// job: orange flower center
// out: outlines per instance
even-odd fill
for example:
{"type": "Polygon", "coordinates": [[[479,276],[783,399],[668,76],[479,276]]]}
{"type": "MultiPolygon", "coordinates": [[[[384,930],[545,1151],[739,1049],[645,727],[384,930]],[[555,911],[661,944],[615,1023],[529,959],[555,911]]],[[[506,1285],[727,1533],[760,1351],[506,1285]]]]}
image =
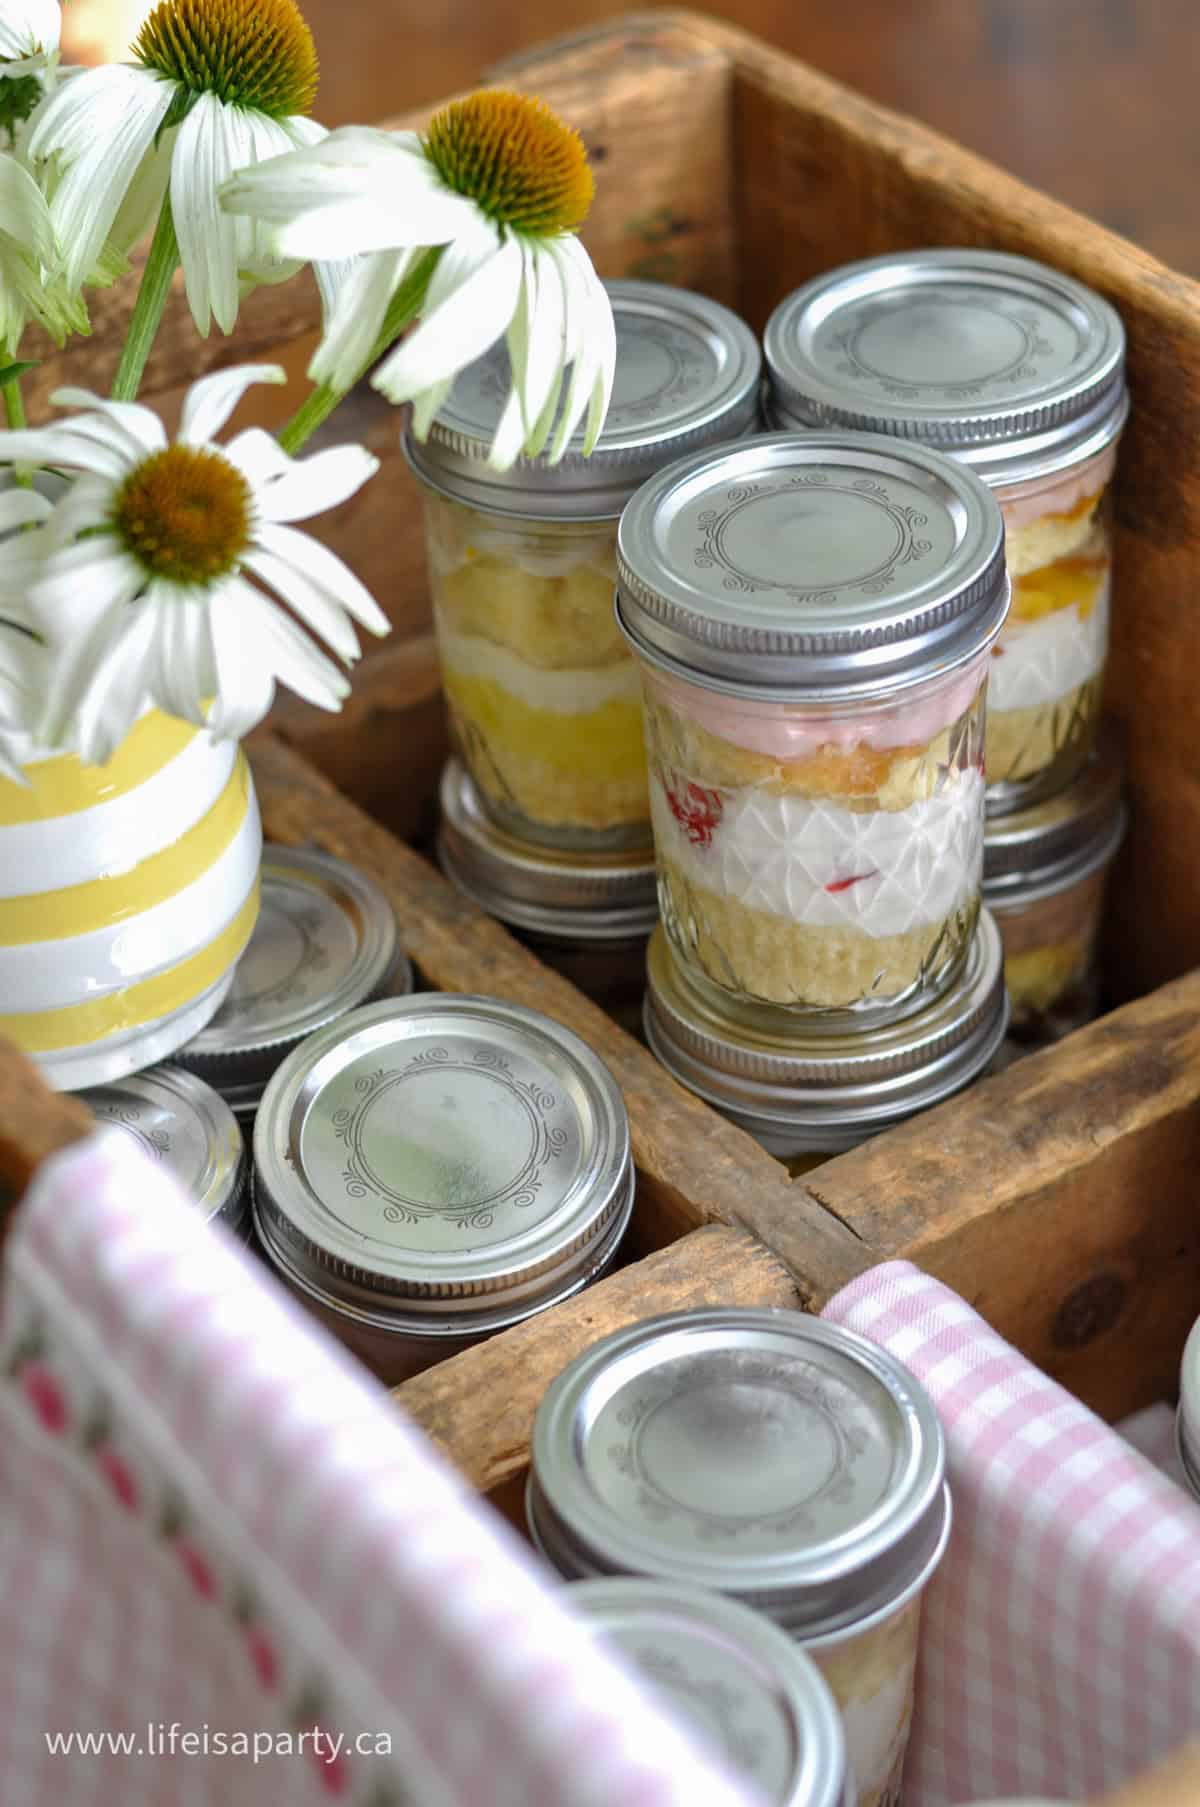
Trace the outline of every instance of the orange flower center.
{"type": "Polygon", "coordinates": [[[175,444],[141,462],[125,480],[118,495],[114,518],[116,528],[133,554],[152,576],[186,585],[207,585],[235,568],[250,542],[252,498],[248,483],[234,465],[218,451],[175,444]]]}
{"type": "Polygon", "coordinates": [[[176,83],[191,96],[210,92],[226,103],[281,118],[310,112],[317,86],[318,64],[312,36],[294,0],[161,0],[144,23],[133,48],[141,65],[176,83]]]}
{"type": "Polygon", "coordinates": [[[587,215],[595,191],[583,141],[541,101],[509,92],[487,90],[445,107],[433,117],[424,143],[425,153],[449,188],[473,200],[489,218],[518,232],[544,237],[577,230],[587,215]]]}

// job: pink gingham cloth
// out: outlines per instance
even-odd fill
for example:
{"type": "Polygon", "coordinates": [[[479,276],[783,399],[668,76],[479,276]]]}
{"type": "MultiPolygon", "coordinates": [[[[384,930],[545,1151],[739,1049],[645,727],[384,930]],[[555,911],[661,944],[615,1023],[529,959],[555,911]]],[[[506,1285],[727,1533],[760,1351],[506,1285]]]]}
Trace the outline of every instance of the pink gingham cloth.
{"type": "MultiPolygon", "coordinates": [[[[955,1521],[948,1553],[927,1594],[917,1706],[905,1780],[905,1807],[951,1807],[983,1799],[1039,1796],[1079,1802],[1115,1788],[1200,1731],[1200,1508],[1167,1474],[1009,1346],[957,1295],[906,1262],[877,1266],[830,1301],[824,1316],[885,1346],[923,1382],[938,1406],[946,1436],[955,1521]]],[[[1158,1455],[1165,1455],[1161,1411],[1132,1430],[1158,1455]]]]}
{"type": "Polygon", "coordinates": [[[15,1216],[5,1247],[0,1355],[0,1801],[9,1807],[427,1807],[747,1807],[746,1798],[702,1760],[540,1582],[528,1553],[504,1523],[481,1506],[375,1384],[292,1304],[248,1253],[206,1225],[121,1129],[109,1128],[47,1162],[15,1216]],[[83,1734],[92,1747],[51,1750],[50,1739],[83,1734]],[[104,1744],[110,1734],[130,1741],[125,1753],[104,1744]],[[254,1762],[253,1735],[273,1744],[254,1762]]]}

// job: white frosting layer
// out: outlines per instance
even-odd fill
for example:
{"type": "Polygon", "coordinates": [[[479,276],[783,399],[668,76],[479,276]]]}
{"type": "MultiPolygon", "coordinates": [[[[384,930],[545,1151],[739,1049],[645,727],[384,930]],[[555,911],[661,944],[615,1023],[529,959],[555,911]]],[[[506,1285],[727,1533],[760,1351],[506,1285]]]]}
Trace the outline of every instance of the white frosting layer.
{"type": "Polygon", "coordinates": [[[1025,623],[1009,618],[989,667],[988,710],[992,714],[1053,703],[1097,675],[1104,666],[1108,647],[1110,582],[1106,577],[1094,605],[1085,620],[1075,606],[1054,611],[1035,622],[1025,623]]]}
{"type": "Polygon", "coordinates": [[[591,669],[548,669],[527,663],[511,651],[479,636],[458,634],[439,621],[437,631],[443,669],[464,679],[484,679],[492,681],[530,707],[565,715],[590,713],[614,701],[639,703],[641,691],[638,669],[632,658],[622,658],[619,663],[591,669]]]}
{"type": "Polygon", "coordinates": [[[744,789],[719,792],[673,780],[676,808],[672,808],[660,773],[651,784],[651,808],[656,847],[696,884],[747,907],[812,927],[852,929],[879,939],[943,921],[979,888],[983,854],[983,776],[972,769],[955,777],[940,794],[898,811],[855,812],[830,801],[744,789]]]}
{"type": "Polygon", "coordinates": [[[872,1697],[838,1702],[843,1722],[848,1756],[860,1799],[874,1797],[884,1788],[903,1755],[908,1736],[913,1694],[912,1665],[905,1661],[872,1697]]]}

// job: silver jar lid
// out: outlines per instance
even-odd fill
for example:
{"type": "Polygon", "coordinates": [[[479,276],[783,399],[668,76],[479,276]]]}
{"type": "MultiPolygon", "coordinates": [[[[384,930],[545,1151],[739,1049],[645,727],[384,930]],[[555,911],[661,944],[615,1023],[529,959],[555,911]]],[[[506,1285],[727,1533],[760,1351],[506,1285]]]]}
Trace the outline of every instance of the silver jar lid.
{"type": "Polygon", "coordinates": [[[640,1578],[613,1578],[574,1583],[565,1599],[637,1671],[679,1719],[693,1726],[733,1773],[748,1780],[767,1807],[840,1807],[845,1797],[847,1760],[842,1722],[830,1688],[813,1661],[787,1635],[760,1614],[711,1592],[640,1578]]]}
{"type": "Polygon", "coordinates": [[[998,907],[1035,902],[1080,882],[1108,864],[1118,852],[1129,818],[1122,797],[1122,767],[1111,738],[1102,732],[1096,752],[1064,792],[1010,816],[988,817],[985,830],[984,895],[987,902],[998,907]]]}
{"type": "Polygon", "coordinates": [[[583,431],[578,432],[559,463],[551,465],[545,456],[519,460],[505,473],[488,465],[491,442],[509,391],[509,360],[503,341],[460,374],[422,445],[406,427],[402,448],[416,474],[434,489],[490,513],[535,519],[612,520],[644,479],[684,452],[740,436],[758,419],[761,354],[755,335],[738,316],[714,300],[677,288],[645,281],[624,280],[605,283],[612,304],[617,342],[615,381],[607,420],[590,458],[582,456],[583,431]]]}
{"type": "Polygon", "coordinates": [[[81,1092],[81,1099],[97,1119],[121,1129],[168,1172],[209,1222],[220,1219],[238,1233],[244,1230],[248,1214],[247,1198],[248,1164],[243,1138],[236,1118],[224,1099],[200,1078],[176,1066],[162,1065],[81,1092]]]}
{"type": "Polygon", "coordinates": [[[1004,1040],[1009,1014],[1000,934],[992,917],[983,910],[960,974],[947,993],[903,1019],[879,1027],[859,1026],[835,1034],[818,1027],[807,1032],[802,1018],[780,1036],[732,1021],[712,1008],[674,957],[662,928],[652,937],[648,951],[645,1032],[651,1051],[678,1081],[753,1133],[794,1135],[796,1145],[832,1152],[925,1110],[962,1089],[986,1070],[1004,1040]]]}
{"type": "Polygon", "coordinates": [[[629,1130],[622,1094],[606,1067],[578,1036],[536,1012],[489,997],[423,994],[366,1005],[309,1038],[276,1072],[262,1100],[254,1130],[256,1221],[265,1250],[303,1292],[343,1313],[385,1328],[462,1336],[517,1320],[582,1288],[607,1261],[628,1220],[634,1190],[629,1130]]]}
{"type": "Polygon", "coordinates": [[[999,633],[1009,606],[1002,516],[991,493],[971,472],[932,451],[878,436],[814,432],[762,435],[678,461],[643,486],[622,515],[618,533],[619,622],[642,658],[712,689],[741,695],[817,701],[889,694],[981,654],[999,633]]]}
{"type": "Polygon", "coordinates": [[[251,939],[237,966],[227,999],[206,1029],[176,1054],[177,1061],[215,1086],[241,1116],[253,1116],[268,1080],[285,1056],[311,1033],[386,989],[412,990],[412,968],[398,949],[394,913],[380,888],[347,863],[322,853],[267,844],[262,857],[260,911],[251,939]]]}
{"type": "Polygon", "coordinates": [[[921,440],[970,463],[994,486],[1045,475],[1098,454],[1118,436],[1129,411],[1124,375],[1125,333],[1120,317],[1107,301],[1084,285],[1040,263],[1010,254],[965,248],[912,251],[845,265],[814,280],[787,297],[770,317],[764,338],[772,418],[780,425],[836,426],[921,440]]]}
{"type": "Polygon", "coordinates": [[[1180,1372],[1180,1395],[1177,1416],[1177,1447],[1180,1465],[1193,1492],[1200,1500],[1200,1320],[1193,1326],[1186,1343],[1180,1372]]]}
{"type": "Polygon", "coordinates": [[[590,942],[605,942],[649,934],[658,919],[654,854],[585,854],[539,847],[515,838],[490,820],[480,801],[478,790],[462,762],[452,757],[445,766],[440,785],[441,822],[437,845],[438,860],[445,875],[484,910],[522,930],[590,942]]]}
{"type": "Polygon", "coordinates": [[[608,1336],[571,1362],[546,1391],[535,1418],[527,1512],[533,1540],[560,1574],[573,1579],[623,1572],[715,1589],[756,1607],[806,1642],[863,1629],[913,1596],[939,1561],[950,1529],[944,1441],[936,1410],[924,1389],[889,1353],[853,1333],[797,1312],[717,1307],[655,1318],[608,1336]]]}

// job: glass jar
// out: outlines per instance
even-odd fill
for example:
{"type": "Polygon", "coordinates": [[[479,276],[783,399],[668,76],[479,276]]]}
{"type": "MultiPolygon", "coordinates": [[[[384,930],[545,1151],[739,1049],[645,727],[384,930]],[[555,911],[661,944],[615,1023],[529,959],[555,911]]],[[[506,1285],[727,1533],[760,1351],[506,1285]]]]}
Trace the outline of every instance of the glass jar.
{"type": "Polygon", "coordinates": [[[525,945],[623,1024],[640,1032],[647,940],[658,919],[653,855],[569,853],[519,841],[489,820],[471,777],[461,762],[453,758],[444,769],[440,790],[441,818],[437,847],[440,866],[453,885],[506,925],[525,945]]]}
{"type": "Polygon", "coordinates": [[[242,1241],[251,1241],[248,1193],[248,1164],[243,1137],[236,1118],[222,1096],[196,1076],[176,1066],[162,1065],[82,1092],[81,1100],[101,1123],[113,1125],[131,1137],[156,1163],[161,1163],[209,1223],[219,1221],[242,1241]]]}
{"type": "Polygon", "coordinates": [[[611,1266],[631,1212],[635,1181],[622,1094],[604,1064],[576,1035],[538,1013],[492,998],[423,993],[364,1006],[312,1035],[277,1069],[264,1094],[254,1128],[254,1217],[262,1250],[290,1289],[387,1385],[399,1381],[582,1290],[611,1266]]]}
{"type": "Polygon", "coordinates": [[[575,1582],[566,1590],[566,1601],[649,1685],[665,1707],[699,1735],[734,1775],[745,1778],[765,1807],[850,1807],[844,1732],[831,1690],[810,1658],[764,1616],[712,1592],[640,1578],[617,1578],[575,1582]]]}
{"type": "Polygon", "coordinates": [[[1099,988],[1096,947],[1107,874],[1127,827],[1119,761],[1111,741],[1103,736],[1098,751],[1062,794],[1015,814],[989,819],[985,836],[984,897],[994,914],[1004,944],[1005,972],[1012,1008],[1010,1033],[1015,1044],[1043,1046],[1081,1027],[1096,1014],[1099,988]]]}
{"type": "Polygon", "coordinates": [[[859,1807],[894,1807],[911,1718],[922,1592],[941,1559],[951,1527],[943,1435],[934,1405],[921,1385],[886,1351],[852,1333],[797,1312],[713,1307],[648,1320],[604,1338],[572,1361],[549,1387],[535,1417],[526,1510],[531,1536],[550,1564],[567,1580],[626,1573],[715,1590],[760,1610],[795,1638],[820,1667],[841,1710],[859,1807]]]}
{"type": "Polygon", "coordinates": [[[198,1074],[219,1090],[249,1132],[267,1082],[289,1052],[315,1030],[387,991],[403,994],[413,990],[413,969],[398,948],[394,912],[380,888],[358,870],[327,854],[269,844],[263,848],[260,913],[245,953],[237,965],[226,1001],[207,1028],[177,1053],[178,1064],[198,1074]]]}
{"type": "Polygon", "coordinates": [[[987,768],[989,812],[1021,808],[1069,783],[1094,744],[1108,643],[1111,565],[1110,485],[1129,405],[1124,376],[1125,334],[1119,317],[1108,303],[1082,284],[1044,265],[1012,255],[977,249],[918,250],[844,266],[798,289],[775,309],[765,334],[770,420],[778,426],[852,427],[926,442],[970,465],[994,492],[1005,516],[1014,605],[993,653],[988,707],[987,768]]]}
{"type": "Polygon", "coordinates": [[[642,664],[660,906],[668,938],[697,985],[742,1022],[769,1029],[818,1012],[830,1027],[906,1013],[952,984],[965,958],[978,913],[982,862],[984,701],[988,654],[1009,606],[1001,517],[993,498],[973,474],[936,453],[871,436],[809,433],[766,435],[680,461],[643,486],[621,519],[618,617],[642,664]]]}
{"type": "Polygon", "coordinates": [[[528,458],[501,474],[486,459],[508,390],[508,355],[502,345],[461,374],[422,445],[407,431],[405,452],[425,491],[428,563],[444,688],[455,742],[495,822],[521,838],[572,851],[650,846],[644,749],[637,672],[613,620],[615,537],[619,512],[642,480],[683,451],[738,436],[757,421],[760,353],[751,330],[729,310],[705,298],[658,284],[626,280],[608,284],[617,334],[617,362],[611,407],[595,451],[585,460],[578,435],[559,464],[528,458]]]}
{"type": "Polygon", "coordinates": [[[1180,1395],[1177,1416],[1177,1451],[1184,1478],[1196,1498],[1200,1501],[1200,1320],[1190,1333],[1185,1346],[1180,1375],[1180,1395]]]}
{"type": "Polygon", "coordinates": [[[1008,1018],[1000,934],[986,910],[980,916],[965,965],[950,990],[899,1023],[855,1029],[841,1035],[805,1034],[801,1024],[779,1038],[731,1024],[696,987],[687,968],[675,958],[661,930],[653,936],[648,954],[645,1032],[649,1047],[674,1078],[750,1134],[787,1165],[793,1177],[944,1100],[988,1071],[1003,1041],[1008,1018]]]}

